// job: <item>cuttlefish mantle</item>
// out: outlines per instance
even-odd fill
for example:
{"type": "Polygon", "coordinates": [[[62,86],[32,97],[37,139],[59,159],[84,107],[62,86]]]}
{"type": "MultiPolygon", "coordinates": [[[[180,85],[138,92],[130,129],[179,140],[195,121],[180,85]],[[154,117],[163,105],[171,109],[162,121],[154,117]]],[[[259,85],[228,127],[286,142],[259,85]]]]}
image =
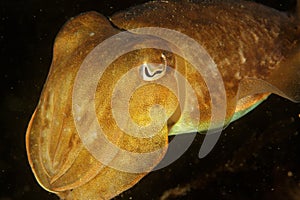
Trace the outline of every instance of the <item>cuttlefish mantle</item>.
{"type": "MultiPolygon", "coordinates": [[[[110,18],[111,22],[122,29],[129,30],[144,27],[160,27],[175,30],[185,34],[193,38],[206,49],[216,63],[221,74],[225,85],[228,104],[227,116],[226,123],[236,120],[257,106],[261,102],[266,99],[269,94],[274,93],[296,102],[300,101],[299,72],[299,48],[300,30],[298,20],[300,16],[289,17],[287,13],[280,12],[252,2],[236,1],[184,1],[176,2],[170,1],[168,2],[150,2],[130,9],[126,12],[118,13],[110,18]],[[237,16],[242,16],[238,21],[237,16]]],[[[202,89],[197,93],[199,100],[199,106],[201,113],[201,122],[200,126],[194,127],[190,123],[188,128],[185,123],[178,123],[170,130],[170,135],[186,133],[186,129],[199,132],[207,130],[208,123],[210,123],[210,116],[208,107],[210,99],[202,98],[210,94],[201,94],[206,89],[202,89]]],[[[190,81],[193,86],[196,86],[201,78],[196,75],[197,72],[189,71],[187,77],[195,80],[190,81]]],[[[176,66],[177,70],[183,71],[182,66],[176,66]]],[[[181,115],[181,121],[193,121],[184,119],[181,115]]]]}
{"type": "MultiPolygon", "coordinates": [[[[97,121],[88,121],[91,125],[96,122],[100,124],[106,138],[120,149],[139,154],[158,151],[150,158],[141,162],[150,164],[148,170],[144,172],[132,173],[116,169],[102,163],[89,150],[103,150],[104,144],[94,144],[98,137],[96,132],[87,140],[94,148],[88,149],[80,136],[75,122],[86,122],[89,118],[84,112],[86,108],[74,104],[73,94],[76,77],[83,62],[96,46],[115,35],[129,30],[129,37],[135,38],[139,34],[131,29],[146,27],[155,27],[173,30],[186,35],[201,45],[208,53],[216,65],[224,85],[226,105],[225,125],[244,115],[273,93],[296,102],[300,102],[300,0],[294,15],[284,13],[253,2],[245,1],[182,1],[155,1],[136,6],[107,18],[95,12],[84,13],[68,21],[57,35],[54,46],[52,64],[37,107],[30,121],[26,135],[26,146],[29,163],[38,182],[45,189],[58,195],[63,199],[76,200],[91,200],[110,199],[133,186],[162,160],[169,142],[168,136],[195,131],[204,132],[211,123],[217,128],[221,121],[211,121],[211,97],[204,80],[194,67],[181,56],[173,53],[174,46],[167,41],[149,36],[137,40],[141,48],[146,44],[163,44],[169,51],[159,49],[143,48],[129,52],[117,58],[106,69],[99,80],[93,100],[97,121]],[[150,137],[136,137],[127,133],[119,127],[115,119],[111,102],[113,95],[125,98],[127,88],[133,88],[136,81],[141,81],[146,84],[135,90],[127,103],[130,116],[137,126],[147,126],[153,120],[162,124],[161,128],[150,137]],[[177,95],[154,81],[168,82],[171,88],[178,86],[178,73],[188,82],[191,89],[181,88],[183,106],[179,105],[177,95]],[[123,75],[130,72],[137,76],[135,80],[127,79],[123,75]],[[153,105],[161,105],[165,110],[164,114],[159,113],[159,106],[152,109],[153,105]],[[200,110],[200,120],[196,116],[193,110],[200,110]],[[118,83],[123,90],[113,92],[118,83]],[[74,113],[84,113],[79,117],[75,117],[74,113]]],[[[135,157],[124,159],[119,150],[111,162],[139,164],[135,157]]],[[[103,54],[94,56],[88,64],[95,65],[112,52],[109,48],[103,54]]],[[[123,108],[124,103],[117,101],[115,105],[123,108]]],[[[218,98],[218,91],[213,94],[220,102],[225,99],[218,98]]],[[[77,87],[79,92],[88,81],[77,87]]],[[[87,101],[86,106],[91,104],[87,101]]]]}

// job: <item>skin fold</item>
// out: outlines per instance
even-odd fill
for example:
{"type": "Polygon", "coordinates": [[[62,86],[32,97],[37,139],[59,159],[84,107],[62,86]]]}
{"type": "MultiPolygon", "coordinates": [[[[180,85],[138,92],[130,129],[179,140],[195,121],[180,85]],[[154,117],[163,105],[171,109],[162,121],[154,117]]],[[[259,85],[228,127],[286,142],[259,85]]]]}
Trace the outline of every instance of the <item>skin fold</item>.
{"type": "MultiPolygon", "coordinates": [[[[203,79],[191,65],[191,64],[178,55],[158,49],[140,49],[124,54],[108,66],[98,83],[94,99],[97,121],[102,127],[108,140],[121,149],[137,153],[144,153],[164,149],[143,162],[149,163],[148,171],[141,173],[131,173],[118,170],[99,162],[84,145],[77,131],[72,110],[72,95],[75,79],[83,60],[95,47],[106,39],[127,29],[132,34],[141,34],[130,30],[135,28],[148,27],[168,28],[183,33],[192,38],[204,47],[216,64],[222,77],[226,94],[226,112],[225,125],[249,112],[270,94],[274,93],[296,102],[300,100],[299,68],[300,64],[300,33],[299,14],[289,15],[253,2],[239,1],[183,1],[155,1],[131,8],[107,18],[96,12],[88,12],[71,19],[62,27],[55,40],[52,64],[38,104],[29,124],[26,135],[26,146],[29,163],[38,182],[46,190],[57,194],[61,199],[78,200],[91,200],[110,199],[133,186],[159,163],[164,156],[169,143],[168,136],[190,132],[186,128],[186,122],[192,123],[192,131],[204,132],[210,123],[218,124],[220,122],[211,122],[211,101],[207,87],[203,79]],[[167,63],[171,70],[159,78],[174,77],[172,70],[180,72],[193,88],[201,115],[201,124],[191,115],[185,114],[185,106],[179,112],[179,103],[176,95],[164,87],[150,82],[134,91],[129,103],[129,112],[133,121],[141,126],[151,123],[150,110],[152,105],[162,105],[166,111],[167,122],[159,115],[155,120],[164,122],[162,128],[150,138],[139,138],[125,133],[115,121],[112,111],[111,101],[114,89],[122,76],[137,66],[141,66],[146,63],[158,63],[160,67],[167,63]]],[[[152,44],[164,42],[169,49],[174,48],[167,42],[150,37],[145,41],[141,41],[141,46],[147,42],[152,44]]],[[[160,71],[149,67],[144,69],[143,73],[147,73],[149,77],[159,76],[160,71]]],[[[184,100],[186,106],[192,101],[190,91],[185,91],[184,100]]],[[[123,161],[122,153],[117,153],[111,162],[123,161]]],[[[138,162],[133,158],[129,158],[124,162],[133,163],[138,162]]],[[[134,83],[127,81],[124,89],[134,83]]],[[[94,148],[101,148],[100,144],[94,148]]]]}

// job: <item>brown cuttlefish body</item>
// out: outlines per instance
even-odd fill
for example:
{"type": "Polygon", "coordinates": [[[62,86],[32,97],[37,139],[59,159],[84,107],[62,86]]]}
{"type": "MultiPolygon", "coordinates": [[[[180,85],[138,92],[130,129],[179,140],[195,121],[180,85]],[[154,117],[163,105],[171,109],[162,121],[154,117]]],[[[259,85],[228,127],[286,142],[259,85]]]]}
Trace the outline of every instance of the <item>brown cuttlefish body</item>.
{"type": "Polygon", "coordinates": [[[168,136],[192,132],[203,132],[212,127],[222,127],[244,115],[273,93],[296,102],[300,101],[300,0],[294,13],[286,13],[249,1],[183,0],[179,1],[155,1],[131,8],[107,18],[95,12],[84,13],[68,21],[57,35],[54,46],[52,64],[37,107],[30,121],[26,135],[26,146],[29,163],[38,182],[46,190],[57,194],[61,199],[76,200],[91,200],[110,199],[133,186],[162,160],[168,146],[168,136]],[[213,63],[221,79],[213,84],[212,91],[207,80],[213,76],[206,76],[210,71],[197,71],[192,60],[185,59],[191,54],[196,54],[195,58],[204,63],[213,63]],[[201,46],[205,53],[196,51],[186,52],[191,46],[179,39],[176,34],[182,34],[201,46]],[[102,43],[115,35],[122,48],[112,43],[99,55],[94,50],[102,43]],[[88,70],[105,62],[108,57],[112,59],[98,77],[88,70]],[[124,47],[134,49],[114,58],[110,56],[124,47]],[[143,170],[121,170],[118,166],[144,166],[143,170]],[[159,37],[168,30],[174,31],[174,35],[168,35],[175,43],[159,37]],[[150,26],[156,35],[136,30],[150,26]],[[109,143],[105,141],[94,128],[98,124],[109,143]],[[87,74],[88,78],[81,82],[78,74],[87,74]],[[137,159],[136,155],[149,153],[154,152],[148,156],[137,159]],[[127,32],[126,40],[117,34],[127,32]],[[129,115],[132,123],[127,123],[125,115],[129,115]],[[127,130],[136,130],[137,134],[131,135],[127,130]],[[93,91],[91,82],[98,80],[93,91]],[[155,108],[164,108],[163,115],[155,108]],[[225,113],[223,117],[220,111],[224,108],[225,113]],[[101,160],[101,155],[110,160],[101,160]],[[93,95],[87,99],[90,90],[93,95]],[[162,45],[165,49],[155,48],[162,45]],[[81,70],[82,65],[89,67],[81,70]],[[160,129],[155,128],[158,123],[160,129]],[[212,117],[213,112],[217,113],[212,117]]]}

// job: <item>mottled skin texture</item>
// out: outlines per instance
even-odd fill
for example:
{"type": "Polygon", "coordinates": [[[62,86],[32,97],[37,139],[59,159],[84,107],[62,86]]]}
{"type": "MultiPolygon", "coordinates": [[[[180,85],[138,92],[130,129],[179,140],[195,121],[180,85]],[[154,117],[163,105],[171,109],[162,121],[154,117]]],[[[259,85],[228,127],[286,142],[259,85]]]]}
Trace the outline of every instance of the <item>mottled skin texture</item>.
{"type": "MultiPolygon", "coordinates": [[[[277,11],[251,2],[233,1],[218,1],[190,2],[182,1],[176,2],[151,2],[114,15],[110,19],[113,24],[121,29],[130,29],[140,27],[151,26],[168,28],[182,32],[195,39],[205,48],[215,61],[224,81],[227,99],[227,122],[235,112],[247,109],[274,91],[263,82],[248,84],[246,78],[259,78],[275,85],[290,99],[299,100],[299,54],[295,49],[299,46],[299,27],[295,19],[277,11]],[[284,76],[286,70],[290,76],[284,76]],[[264,94],[253,94],[257,91],[264,94]],[[275,71],[277,76],[271,77],[275,71]],[[248,98],[240,100],[244,95],[248,98]]],[[[72,110],[72,90],[77,72],[83,60],[91,50],[105,39],[121,31],[111,26],[110,22],[103,16],[94,12],[89,12],[70,20],[59,33],[55,41],[52,65],[38,105],[28,127],[26,138],[26,144],[29,162],[36,177],[41,186],[65,199],[91,200],[110,199],[136,184],[146,173],[133,174],[119,171],[104,165],[95,159],[83,145],[76,130],[72,110]]],[[[178,119],[177,113],[178,103],[174,95],[162,87],[153,84],[137,90],[130,102],[130,113],[134,121],[143,125],[149,123],[148,113],[144,113],[151,104],[161,104],[166,108],[168,115],[171,119],[155,137],[149,139],[135,138],[123,133],[114,122],[111,112],[110,101],[112,90],[117,80],[130,69],[144,62],[161,62],[160,57],[162,51],[148,49],[129,53],[119,58],[110,66],[99,82],[95,97],[97,115],[99,123],[103,125],[106,135],[113,143],[122,148],[134,152],[149,152],[166,146],[168,142],[168,132],[170,128],[178,119]]],[[[210,100],[207,89],[201,77],[190,65],[178,56],[170,54],[167,58],[170,66],[183,73],[196,91],[204,125],[210,118],[210,100]]],[[[153,167],[162,159],[164,152],[154,158],[153,167]]],[[[206,129],[203,125],[199,130],[206,129]]],[[[122,159],[117,155],[115,159],[122,159]]]]}
{"type": "MultiPolygon", "coordinates": [[[[206,49],[216,63],[224,81],[228,104],[228,110],[227,117],[230,118],[236,110],[243,110],[245,102],[235,107],[239,99],[250,94],[255,94],[261,87],[265,87],[265,84],[258,83],[254,84],[255,91],[248,93],[249,89],[241,87],[241,81],[247,81],[246,78],[255,78],[267,80],[270,75],[280,67],[279,63],[287,58],[292,50],[299,46],[300,30],[299,25],[296,20],[286,14],[252,2],[234,1],[202,1],[166,2],[151,2],[144,4],[126,12],[118,13],[110,18],[113,23],[119,27],[128,30],[143,27],[161,27],[179,31],[193,38],[206,49]]],[[[210,114],[204,113],[209,111],[210,99],[205,90],[205,86],[201,85],[198,95],[199,104],[202,116],[206,122],[210,119],[210,114]],[[200,90],[204,95],[205,98],[201,98],[200,90]]],[[[191,81],[201,79],[198,73],[189,66],[187,78],[195,88],[200,84],[204,81],[191,81]]],[[[252,98],[247,107],[264,98],[264,94],[259,94],[252,98]]],[[[181,66],[176,66],[180,72],[183,71],[181,66]]],[[[287,88],[280,88],[285,91],[290,90],[287,88]]],[[[296,75],[296,80],[300,75],[296,75]]],[[[271,82],[276,86],[276,82],[271,82]]],[[[275,92],[270,89],[269,92],[275,92]]],[[[199,128],[202,130],[206,128],[199,128]]]]}

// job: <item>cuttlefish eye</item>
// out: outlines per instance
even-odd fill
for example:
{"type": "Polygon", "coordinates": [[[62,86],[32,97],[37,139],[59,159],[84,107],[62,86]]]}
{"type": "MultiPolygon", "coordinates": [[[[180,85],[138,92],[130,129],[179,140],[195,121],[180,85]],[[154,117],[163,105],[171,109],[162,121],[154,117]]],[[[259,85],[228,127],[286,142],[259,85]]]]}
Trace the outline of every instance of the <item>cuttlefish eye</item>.
{"type": "Polygon", "coordinates": [[[158,79],[164,76],[166,72],[167,68],[166,58],[165,55],[162,54],[161,57],[163,58],[164,62],[163,64],[151,63],[145,62],[140,66],[139,71],[141,78],[145,81],[153,81],[158,79]]]}

